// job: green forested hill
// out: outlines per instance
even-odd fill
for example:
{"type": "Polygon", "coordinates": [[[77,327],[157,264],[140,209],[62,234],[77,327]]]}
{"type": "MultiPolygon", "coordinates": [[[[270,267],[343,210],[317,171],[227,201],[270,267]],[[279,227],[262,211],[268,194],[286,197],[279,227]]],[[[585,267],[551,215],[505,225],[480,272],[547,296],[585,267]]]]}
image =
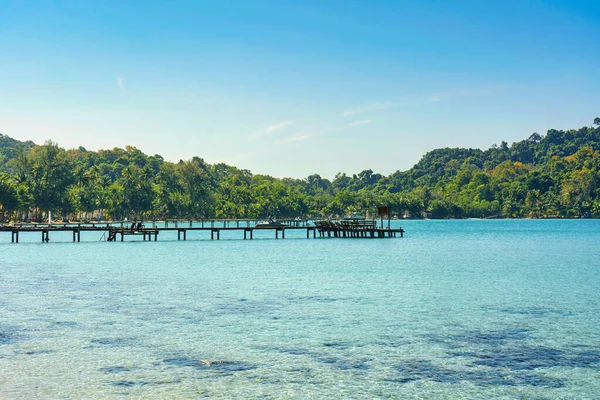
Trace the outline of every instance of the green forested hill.
{"type": "Polygon", "coordinates": [[[30,149],[36,145],[32,141],[22,142],[9,137],[0,133],[0,167],[6,163],[17,156],[20,151],[26,151],[30,149]]]}
{"type": "Polygon", "coordinates": [[[509,145],[503,142],[486,150],[447,148],[430,151],[410,170],[396,172],[386,176],[368,170],[349,176],[340,172],[332,182],[316,174],[300,180],[259,175],[224,164],[208,164],[198,157],[176,163],[165,162],[161,155],[147,156],[133,146],[95,152],[83,148],[66,150],[51,142],[38,146],[0,134],[0,218],[5,220],[40,215],[48,211],[60,212],[65,218],[89,218],[94,211],[114,219],[133,218],[280,217],[342,215],[353,211],[374,213],[377,205],[387,204],[398,214],[419,218],[424,215],[435,218],[490,217],[569,217],[600,216],[600,118],[595,118],[593,126],[573,130],[549,130],[545,136],[534,133],[529,138],[509,145]]]}

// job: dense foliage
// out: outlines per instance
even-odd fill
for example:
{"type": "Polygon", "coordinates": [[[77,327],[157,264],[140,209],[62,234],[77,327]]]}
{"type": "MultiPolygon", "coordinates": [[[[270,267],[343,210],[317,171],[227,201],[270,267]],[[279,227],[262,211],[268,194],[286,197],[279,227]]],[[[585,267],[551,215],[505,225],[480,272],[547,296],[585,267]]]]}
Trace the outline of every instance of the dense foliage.
{"type": "Polygon", "coordinates": [[[198,157],[176,163],[166,162],[160,155],[148,156],[131,146],[95,152],[82,148],[67,150],[50,141],[41,146],[0,135],[0,222],[12,219],[42,219],[49,210],[70,219],[110,218],[114,219],[131,218],[245,218],[343,215],[350,212],[375,213],[377,205],[389,205],[399,216],[444,218],[485,217],[600,217],[600,118],[595,118],[593,127],[583,127],[577,130],[549,130],[545,136],[534,133],[528,139],[508,145],[505,141],[486,150],[444,148],[428,152],[412,169],[385,176],[366,170],[351,176],[339,172],[332,182],[316,174],[301,180],[258,175],[222,163],[210,165],[198,157]]]}

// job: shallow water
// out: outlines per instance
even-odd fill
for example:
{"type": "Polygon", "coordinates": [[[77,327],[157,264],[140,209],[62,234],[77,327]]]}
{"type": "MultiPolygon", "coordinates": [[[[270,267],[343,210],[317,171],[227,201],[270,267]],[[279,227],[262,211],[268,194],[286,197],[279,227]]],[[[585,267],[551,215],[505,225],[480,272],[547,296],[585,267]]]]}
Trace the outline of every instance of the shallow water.
{"type": "Polygon", "coordinates": [[[220,240],[211,241],[209,232],[189,232],[187,241],[178,241],[176,233],[159,235],[158,243],[129,238],[124,242],[101,242],[97,233],[82,233],[82,243],[71,243],[71,233],[51,233],[51,243],[43,244],[37,234],[22,233],[19,244],[10,244],[10,234],[0,232],[0,398],[296,398],[442,398],[494,398],[517,399],[598,398],[600,386],[600,220],[558,220],[464,221],[403,221],[407,233],[404,239],[306,239],[304,232],[286,233],[286,240],[275,240],[273,232],[258,232],[253,240],[241,240],[242,233],[223,233],[220,240]]]}

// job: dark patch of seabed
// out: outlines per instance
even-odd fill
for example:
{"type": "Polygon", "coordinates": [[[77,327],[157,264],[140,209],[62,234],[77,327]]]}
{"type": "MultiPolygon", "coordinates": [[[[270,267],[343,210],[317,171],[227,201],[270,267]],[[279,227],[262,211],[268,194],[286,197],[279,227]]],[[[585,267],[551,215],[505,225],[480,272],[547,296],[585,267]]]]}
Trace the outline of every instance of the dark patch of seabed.
{"type": "Polygon", "coordinates": [[[448,355],[452,357],[462,357],[468,359],[473,369],[457,370],[442,367],[428,360],[410,359],[397,364],[395,368],[398,374],[389,377],[386,381],[400,383],[427,380],[444,383],[457,383],[464,381],[483,386],[535,386],[559,388],[568,384],[566,379],[555,378],[533,373],[539,369],[555,367],[588,368],[600,368],[600,349],[583,346],[574,346],[567,350],[529,344],[525,341],[532,339],[531,332],[526,329],[505,329],[503,330],[477,331],[468,331],[460,334],[447,336],[427,335],[431,342],[445,346],[448,350],[448,355]],[[479,367],[489,367],[483,371],[479,367]],[[470,350],[460,351],[466,348],[470,350]]]}

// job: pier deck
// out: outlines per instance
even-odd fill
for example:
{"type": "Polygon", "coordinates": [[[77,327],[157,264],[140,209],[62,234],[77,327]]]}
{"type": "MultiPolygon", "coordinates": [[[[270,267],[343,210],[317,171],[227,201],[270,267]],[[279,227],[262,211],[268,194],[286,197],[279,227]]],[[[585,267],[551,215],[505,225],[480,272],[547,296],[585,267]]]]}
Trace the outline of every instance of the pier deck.
{"type": "Polygon", "coordinates": [[[145,222],[150,226],[139,229],[129,228],[127,222],[107,223],[67,223],[45,224],[17,224],[0,226],[0,232],[11,232],[11,243],[18,243],[20,234],[25,233],[41,233],[42,242],[50,242],[50,232],[72,232],[72,242],[81,242],[81,232],[104,232],[103,238],[107,241],[124,241],[126,236],[142,236],[144,241],[158,240],[158,235],[162,232],[177,232],[177,240],[187,240],[187,231],[205,231],[211,233],[211,240],[219,240],[222,231],[228,232],[235,231],[243,233],[243,239],[253,239],[255,231],[273,231],[275,240],[280,237],[284,240],[286,231],[293,231],[302,230],[306,231],[306,238],[317,238],[317,231],[320,238],[328,237],[343,238],[384,238],[403,237],[404,230],[402,228],[396,229],[382,228],[375,225],[354,225],[343,226],[335,223],[325,224],[321,221],[316,221],[314,226],[307,220],[291,220],[290,225],[269,227],[256,227],[257,220],[205,220],[203,221],[158,221],[145,222]]]}

